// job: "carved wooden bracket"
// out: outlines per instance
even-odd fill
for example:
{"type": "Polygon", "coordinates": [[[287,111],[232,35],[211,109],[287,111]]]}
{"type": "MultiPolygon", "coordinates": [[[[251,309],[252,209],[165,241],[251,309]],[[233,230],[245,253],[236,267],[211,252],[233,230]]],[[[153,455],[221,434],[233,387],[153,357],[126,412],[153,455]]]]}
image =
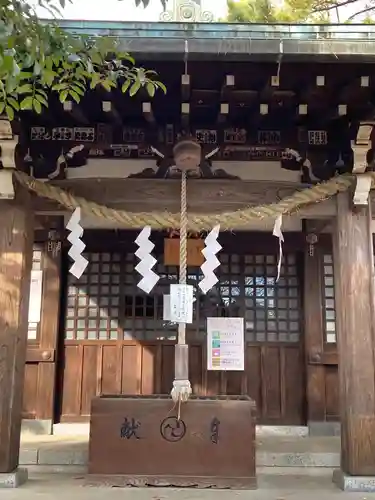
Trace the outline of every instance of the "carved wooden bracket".
{"type": "Polygon", "coordinates": [[[356,175],[356,185],[354,194],[353,198],[353,202],[355,206],[367,206],[369,202],[369,196],[371,188],[372,182],[372,177],[366,174],[356,175]]]}
{"type": "Polygon", "coordinates": [[[0,200],[8,199],[14,199],[15,195],[15,192],[13,182],[13,170],[8,168],[9,169],[4,169],[0,170],[0,200]]]}
{"type": "Polygon", "coordinates": [[[0,141],[1,155],[0,162],[1,160],[0,179],[0,199],[13,199],[15,196],[13,181],[13,171],[16,167],[15,160],[15,150],[18,143],[18,136],[13,136],[11,125],[8,119],[0,119],[0,141]]]}
{"type": "Polygon", "coordinates": [[[366,154],[368,150],[371,146],[371,139],[373,128],[373,122],[361,122],[359,126],[356,138],[352,143],[352,147],[354,155],[353,173],[357,174],[364,173],[368,167],[366,158],[366,154]]]}

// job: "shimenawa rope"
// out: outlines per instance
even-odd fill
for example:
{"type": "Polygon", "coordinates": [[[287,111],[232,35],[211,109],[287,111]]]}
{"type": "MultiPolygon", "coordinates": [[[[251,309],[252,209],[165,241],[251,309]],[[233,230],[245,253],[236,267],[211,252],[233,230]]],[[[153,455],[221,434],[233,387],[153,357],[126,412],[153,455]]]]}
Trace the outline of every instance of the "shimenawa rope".
{"type": "MultiPolygon", "coordinates": [[[[190,213],[187,217],[187,228],[194,231],[210,230],[215,225],[220,224],[221,230],[227,230],[245,228],[250,221],[274,218],[280,215],[292,214],[302,208],[325,200],[339,193],[348,190],[355,181],[355,175],[345,174],[333,178],[327,181],[294,193],[294,194],[269,205],[260,205],[235,211],[225,212],[218,214],[198,214],[190,213]]],[[[71,211],[80,206],[83,213],[111,221],[121,223],[124,228],[141,228],[148,225],[155,229],[168,229],[180,227],[180,214],[167,212],[132,212],[114,209],[74,195],[58,187],[31,177],[24,173],[16,170],[14,174],[18,182],[40,196],[54,201],[71,211]]],[[[372,188],[374,188],[375,172],[365,172],[372,177],[372,188]]]]}

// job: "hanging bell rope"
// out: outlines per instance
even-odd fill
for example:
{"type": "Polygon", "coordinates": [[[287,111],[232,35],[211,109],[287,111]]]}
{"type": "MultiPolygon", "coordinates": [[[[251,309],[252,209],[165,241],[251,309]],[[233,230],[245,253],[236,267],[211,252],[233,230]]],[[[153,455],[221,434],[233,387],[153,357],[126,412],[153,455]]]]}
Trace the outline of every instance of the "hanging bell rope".
{"type": "MultiPolygon", "coordinates": [[[[269,205],[260,205],[235,211],[224,212],[219,214],[197,214],[191,213],[187,215],[187,229],[195,231],[209,230],[219,223],[222,230],[226,230],[246,228],[250,222],[270,218],[275,218],[280,215],[290,215],[307,206],[324,201],[340,192],[347,191],[355,181],[355,175],[344,174],[333,178],[328,181],[300,191],[296,191],[294,194],[269,205]]],[[[132,212],[114,209],[74,195],[56,186],[35,179],[22,172],[15,170],[14,175],[18,182],[38,195],[56,202],[71,211],[80,206],[83,213],[109,221],[119,223],[125,228],[141,228],[148,225],[155,229],[161,229],[178,228],[180,224],[180,214],[165,211],[145,212],[132,212]]],[[[375,178],[375,172],[365,172],[372,177],[372,189],[374,188],[375,178]]]]}

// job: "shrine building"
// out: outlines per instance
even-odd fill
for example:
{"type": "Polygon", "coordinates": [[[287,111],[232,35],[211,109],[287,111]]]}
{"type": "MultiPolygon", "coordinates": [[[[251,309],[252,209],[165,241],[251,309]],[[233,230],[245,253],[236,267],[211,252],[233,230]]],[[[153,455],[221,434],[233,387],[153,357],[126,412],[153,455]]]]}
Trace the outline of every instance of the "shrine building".
{"type": "Polygon", "coordinates": [[[187,172],[187,214],[209,222],[188,226],[187,281],[195,290],[193,322],[186,327],[186,340],[189,346],[189,378],[195,395],[250,395],[256,402],[259,425],[304,427],[311,435],[334,435],[341,431],[343,471],[353,475],[375,475],[375,441],[368,438],[375,430],[374,283],[372,202],[375,108],[375,29],[372,25],[343,26],[140,23],[61,21],[62,27],[72,32],[120,36],[125,50],[130,50],[139,66],[156,71],[168,90],[150,98],[143,89],[132,98],[119,91],[89,91],[80,104],[51,97],[49,108],[39,116],[27,111],[20,116],[16,154],[15,200],[0,200],[0,254],[2,287],[13,287],[13,295],[0,294],[1,308],[5,312],[0,337],[0,473],[15,466],[20,404],[10,405],[13,391],[21,390],[22,365],[26,360],[22,409],[23,427],[50,435],[58,425],[89,424],[91,399],[98,394],[170,394],[174,376],[174,347],[177,337],[177,324],[165,318],[165,296],[179,277],[179,225],[168,226],[168,220],[179,221],[181,173],[174,163],[173,148],[183,137],[200,145],[201,155],[198,172],[187,172]],[[244,320],[244,371],[207,370],[207,317],[238,317],[244,320]],[[148,294],[139,288],[135,239],[144,226],[150,225],[158,282],[148,294]],[[71,275],[67,224],[74,205],[82,209],[83,242],[88,265],[79,280],[71,275]],[[205,295],[198,287],[202,274],[204,239],[216,223],[220,223],[217,282],[205,295]],[[31,288],[27,334],[24,301],[31,271],[31,288]],[[275,220],[281,214],[283,242],[273,235],[275,220]],[[266,206],[267,216],[257,217],[257,206],[266,206]],[[282,251],[280,276],[278,280],[280,247],[282,251]]]}

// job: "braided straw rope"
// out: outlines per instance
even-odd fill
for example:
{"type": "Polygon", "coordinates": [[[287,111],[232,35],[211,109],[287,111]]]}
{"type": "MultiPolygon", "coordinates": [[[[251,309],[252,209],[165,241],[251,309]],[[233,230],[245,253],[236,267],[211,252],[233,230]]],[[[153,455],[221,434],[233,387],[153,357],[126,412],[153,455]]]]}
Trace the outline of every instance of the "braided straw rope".
{"type": "MultiPolygon", "coordinates": [[[[355,182],[355,175],[346,174],[332,178],[328,181],[300,191],[277,202],[267,205],[260,205],[239,210],[217,214],[196,214],[192,213],[187,216],[187,228],[194,231],[200,231],[210,229],[219,223],[222,230],[227,230],[245,228],[250,221],[276,217],[281,215],[294,213],[303,207],[326,200],[340,192],[348,190],[355,182]]],[[[111,221],[121,223],[124,228],[140,228],[148,225],[155,229],[180,228],[180,214],[171,213],[166,211],[162,212],[128,212],[124,210],[117,210],[76,196],[58,187],[35,179],[20,171],[15,171],[14,174],[19,183],[34,192],[39,196],[53,200],[71,211],[80,206],[83,213],[111,221]]],[[[375,178],[375,172],[365,172],[372,177],[372,188],[374,188],[375,178]]]]}
{"type": "Polygon", "coordinates": [[[187,215],[187,182],[186,173],[185,171],[182,172],[181,187],[181,208],[180,231],[180,273],[179,280],[180,284],[186,284],[187,274],[187,226],[188,222],[187,215]]]}

